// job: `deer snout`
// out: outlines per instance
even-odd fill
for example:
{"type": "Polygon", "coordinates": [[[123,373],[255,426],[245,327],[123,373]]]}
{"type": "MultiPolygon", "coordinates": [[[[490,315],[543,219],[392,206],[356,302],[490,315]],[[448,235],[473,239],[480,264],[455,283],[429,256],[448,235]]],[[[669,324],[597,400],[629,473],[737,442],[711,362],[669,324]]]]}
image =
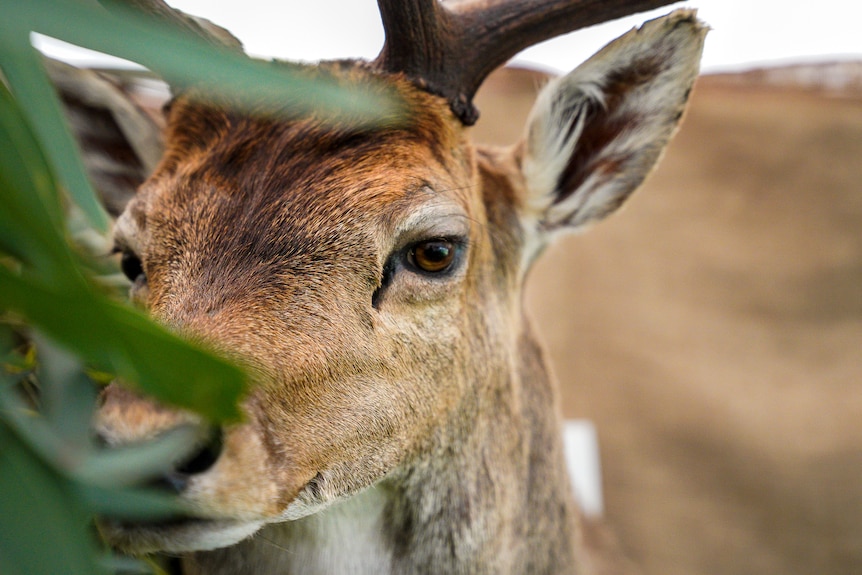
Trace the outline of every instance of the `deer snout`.
{"type": "Polygon", "coordinates": [[[100,399],[100,407],[97,413],[94,428],[96,439],[108,448],[115,448],[154,440],[181,427],[196,427],[199,439],[188,453],[178,455],[173,463],[165,462],[168,470],[150,481],[148,485],[176,493],[180,493],[186,489],[191,478],[204,473],[212,468],[222,454],[224,433],[220,427],[205,426],[196,415],[165,407],[114,382],[104,390],[100,399]]]}
{"type": "Polygon", "coordinates": [[[172,452],[166,455],[159,472],[145,480],[149,486],[180,496],[192,516],[200,518],[227,520],[253,521],[280,516],[285,506],[318,471],[288,465],[275,459],[264,429],[253,408],[246,409],[247,418],[241,423],[225,427],[209,426],[196,414],[165,406],[114,382],[103,390],[94,424],[94,432],[107,447],[114,448],[153,441],[193,425],[195,441],[191,451],[172,452]]]}
{"type": "Polygon", "coordinates": [[[99,398],[99,405],[94,424],[94,432],[109,446],[120,446],[150,440],[172,429],[185,425],[200,425],[200,418],[193,414],[164,406],[117,383],[111,383],[102,392],[99,398]]]}
{"type": "Polygon", "coordinates": [[[209,470],[213,467],[221,455],[223,446],[223,433],[220,427],[210,429],[204,442],[196,447],[191,453],[176,462],[172,469],[156,477],[147,484],[151,487],[177,494],[183,493],[192,478],[209,470]]]}

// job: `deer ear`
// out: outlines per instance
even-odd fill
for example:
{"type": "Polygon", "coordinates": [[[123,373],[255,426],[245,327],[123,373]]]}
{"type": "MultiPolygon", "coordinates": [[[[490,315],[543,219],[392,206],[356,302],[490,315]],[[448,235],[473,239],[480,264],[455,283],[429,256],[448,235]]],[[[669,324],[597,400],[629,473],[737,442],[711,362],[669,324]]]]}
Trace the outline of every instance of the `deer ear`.
{"type": "Polygon", "coordinates": [[[77,141],[86,168],[103,204],[110,214],[117,216],[158,162],[164,148],[160,124],[134,101],[130,85],[124,88],[104,75],[45,58],[45,64],[51,80],[58,92],[73,134],[77,141]]]}
{"type": "Polygon", "coordinates": [[[536,233],[542,237],[559,230],[581,228],[614,212],[642,182],[656,163],[678,124],[699,68],[700,57],[707,28],[696,19],[694,11],[680,10],[630,31],[607,46],[571,73],[550,83],[540,94],[528,120],[521,164],[527,195],[523,203],[536,233]]]}

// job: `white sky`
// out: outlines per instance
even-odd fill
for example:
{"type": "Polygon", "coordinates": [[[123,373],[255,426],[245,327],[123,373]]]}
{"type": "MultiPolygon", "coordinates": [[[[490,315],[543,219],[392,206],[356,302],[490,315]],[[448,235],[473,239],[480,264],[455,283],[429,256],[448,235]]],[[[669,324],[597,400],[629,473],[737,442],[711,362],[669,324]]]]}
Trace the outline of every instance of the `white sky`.
{"type": "MultiPolygon", "coordinates": [[[[700,17],[712,27],[704,52],[703,67],[706,71],[736,69],[764,63],[857,58],[862,60],[862,0],[820,0],[816,2],[795,0],[691,0],[673,6],[698,8],[700,17]]],[[[171,4],[189,13],[205,17],[228,29],[241,39],[251,55],[303,61],[350,57],[374,58],[383,43],[383,33],[375,0],[169,0],[171,4]]],[[[522,53],[514,60],[561,72],[570,70],[610,40],[645,20],[669,12],[673,5],[658,10],[576,32],[541,44],[522,53]]]]}

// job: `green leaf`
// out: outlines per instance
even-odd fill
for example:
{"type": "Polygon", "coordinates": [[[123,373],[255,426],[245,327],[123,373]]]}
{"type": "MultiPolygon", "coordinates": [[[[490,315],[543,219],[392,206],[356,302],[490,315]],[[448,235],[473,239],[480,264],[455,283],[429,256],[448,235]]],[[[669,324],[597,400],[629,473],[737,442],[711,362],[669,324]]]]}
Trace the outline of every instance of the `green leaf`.
{"type": "Polygon", "coordinates": [[[41,56],[29,43],[29,30],[12,26],[7,18],[5,25],[0,24],[0,38],[4,38],[0,45],[0,66],[18,101],[22,107],[42,146],[48,153],[52,168],[73,198],[89,217],[94,226],[101,231],[107,230],[109,218],[99,202],[89,180],[62,111],[57,95],[50,83],[43,67],[41,56]]]}
{"type": "Polygon", "coordinates": [[[89,517],[71,498],[68,484],[36,458],[9,428],[0,419],[0,519],[0,573],[7,575],[47,575],[51,574],[88,575],[106,574],[97,559],[97,548],[88,528],[89,517]]]}
{"type": "Polygon", "coordinates": [[[177,516],[187,510],[177,498],[158,492],[141,489],[100,487],[81,483],[74,483],[72,488],[76,496],[95,513],[100,516],[124,520],[158,520],[177,516]]]}
{"type": "Polygon", "coordinates": [[[240,369],[202,349],[180,339],[154,323],[138,311],[102,297],[90,290],[71,292],[45,285],[33,278],[18,276],[0,265],[0,306],[16,310],[36,325],[47,335],[67,349],[79,354],[97,367],[117,373],[126,381],[132,382],[146,393],[166,403],[196,411],[212,421],[236,421],[242,417],[237,404],[246,390],[245,375],[240,369]]]}
{"type": "Polygon", "coordinates": [[[147,562],[143,559],[133,558],[132,557],[112,556],[103,557],[102,562],[108,570],[115,575],[169,575],[155,565],[147,562]]]}
{"type": "Polygon", "coordinates": [[[76,267],[74,258],[61,232],[63,226],[60,206],[52,173],[37,141],[17,105],[6,88],[0,82],[0,171],[0,249],[16,257],[51,281],[67,283],[81,281],[81,276],[76,267]]]}
{"type": "Polygon", "coordinates": [[[92,289],[79,270],[75,258],[61,233],[50,189],[52,182],[51,173],[24,119],[8,92],[0,85],[0,182],[0,247],[29,264],[20,276],[0,263],[0,307],[12,309],[22,314],[58,343],[103,369],[117,373],[164,402],[194,410],[213,420],[237,420],[240,414],[236,405],[245,388],[243,375],[238,369],[199,348],[183,342],[136,311],[111,301],[92,289]]]}
{"type": "Polygon", "coordinates": [[[363,83],[348,90],[325,76],[304,74],[295,66],[253,60],[231,50],[219,48],[195,36],[181,33],[178,29],[138,11],[120,6],[115,15],[89,2],[70,0],[0,0],[0,67],[50,159],[50,163],[60,180],[97,229],[105,231],[108,219],[87,177],[69,129],[63,118],[59,100],[48,79],[38,53],[29,43],[29,33],[34,31],[141,63],[172,83],[197,86],[233,100],[236,104],[258,112],[283,114],[312,113],[323,119],[352,123],[356,126],[399,123],[404,119],[402,104],[392,90],[382,83],[363,83]]]}
{"type": "Polygon", "coordinates": [[[390,89],[381,83],[367,84],[347,91],[333,80],[318,76],[312,77],[299,71],[295,66],[253,60],[238,52],[216,46],[196,36],[182,33],[178,29],[137,10],[118,8],[116,15],[90,3],[72,0],[32,0],[17,2],[7,0],[3,9],[9,19],[32,30],[79,45],[134,61],[152,70],[171,83],[190,84],[224,95],[257,109],[266,102],[272,110],[284,110],[288,113],[313,113],[326,119],[336,119],[368,125],[383,121],[392,122],[401,118],[401,103],[390,89]]]}
{"type": "Polygon", "coordinates": [[[96,389],[94,383],[86,377],[81,361],[46,338],[34,336],[39,351],[42,410],[48,423],[58,437],[73,450],[80,451],[90,448],[92,435],[90,429],[93,411],[96,401],[96,389]]]}
{"type": "Polygon", "coordinates": [[[0,389],[0,413],[5,424],[25,440],[31,452],[53,467],[55,471],[70,475],[85,461],[88,453],[91,449],[91,445],[82,445],[66,442],[63,437],[59,436],[38,413],[25,404],[17,394],[5,384],[4,378],[0,376],[0,383],[4,383],[0,389]]]}
{"type": "Polygon", "coordinates": [[[202,435],[202,430],[195,426],[187,425],[169,430],[155,439],[134,445],[107,449],[92,452],[75,471],[75,477],[86,483],[103,487],[133,485],[172,469],[177,460],[190,451],[202,435]]]}

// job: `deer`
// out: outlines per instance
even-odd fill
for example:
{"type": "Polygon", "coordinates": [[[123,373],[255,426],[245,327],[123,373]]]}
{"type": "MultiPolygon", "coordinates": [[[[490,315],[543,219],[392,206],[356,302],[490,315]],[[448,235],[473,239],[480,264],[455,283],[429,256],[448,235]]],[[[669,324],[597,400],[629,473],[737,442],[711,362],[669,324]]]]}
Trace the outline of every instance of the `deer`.
{"type": "MultiPolygon", "coordinates": [[[[678,10],[625,33],[571,72],[542,88],[520,141],[506,148],[473,145],[469,131],[479,115],[471,100],[489,73],[523,48],[562,33],[667,2],[488,1],[379,0],[386,40],[374,61],[344,60],[302,66],[310,77],[326,76],[348,88],[372,80],[398,95],[406,120],[362,127],[325,123],[311,114],[280,118],[232,108],[231,102],[188,86],[167,107],[164,155],[115,223],[114,238],[132,298],[158,321],[243,363],[255,383],[242,403],[244,421],[211,429],[194,453],[173,463],[171,471],[153,482],[184,502],[183,515],[159,522],[104,521],[102,531],[113,546],[133,552],[180,555],[184,573],[218,575],[293,573],[593,573],[602,565],[584,542],[584,522],[572,494],[562,449],[560,406],[548,361],[522,302],[530,267],[557,236],[584,230],[617,210],[650,173],[678,126],[696,78],[707,28],[692,10],[678,10]]],[[[185,424],[204,425],[195,415],[162,404],[114,382],[102,391],[93,429],[110,447],[145,441],[185,424]]],[[[156,0],[148,3],[165,18],[183,18],[156,0]]]]}

